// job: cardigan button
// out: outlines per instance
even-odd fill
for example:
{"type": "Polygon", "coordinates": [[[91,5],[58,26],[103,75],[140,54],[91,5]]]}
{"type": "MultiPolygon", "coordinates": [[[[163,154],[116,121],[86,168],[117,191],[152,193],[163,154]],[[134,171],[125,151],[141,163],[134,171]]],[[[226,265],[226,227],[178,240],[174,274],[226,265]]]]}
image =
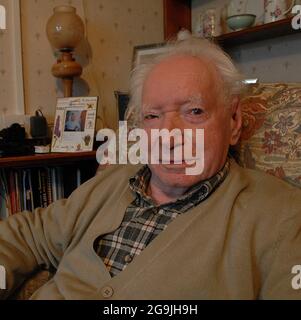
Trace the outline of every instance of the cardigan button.
{"type": "Polygon", "coordinates": [[[114,293],[113,287],[112,289],[110,286],[105,286],[107,287],[103,287],[101,290],[101,293],[103,297],[107,299],[112,297],[114,293]]]}
{"type": "Polygon", "coordinates": [[[128,263],[132,262],[133,258],[131,255],[126,255],[128,256],[125,256],[124,260],[127,264],[128,263]]]}

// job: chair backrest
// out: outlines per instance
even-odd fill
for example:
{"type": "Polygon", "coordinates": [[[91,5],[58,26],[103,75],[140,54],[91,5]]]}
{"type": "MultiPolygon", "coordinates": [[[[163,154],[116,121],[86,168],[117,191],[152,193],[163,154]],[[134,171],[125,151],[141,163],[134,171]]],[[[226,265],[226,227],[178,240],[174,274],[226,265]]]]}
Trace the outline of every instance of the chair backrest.
{"type": "Polygon", "coordinates": [[[245,167],[262,170],[286,181],[293,185],[301,188],[301,83],[261,83],[263,84],[250,85],[242,96],[241,103],[243,114],[243,125],[241,139],[238,147],[240,163],[245,167]]]}

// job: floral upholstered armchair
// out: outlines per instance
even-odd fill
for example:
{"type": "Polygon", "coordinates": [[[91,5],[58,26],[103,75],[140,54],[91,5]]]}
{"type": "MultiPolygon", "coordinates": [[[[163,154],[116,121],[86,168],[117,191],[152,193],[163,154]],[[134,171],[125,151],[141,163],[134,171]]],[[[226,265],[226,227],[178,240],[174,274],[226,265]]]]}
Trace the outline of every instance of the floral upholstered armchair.
{"type": "Polygon", "coordinates": [[[280,178],[297,187],[301,188],[301,83],[292,83],[290,84],[280,83],[249,85],[246,92],[242,97],[241,104],[243,115],[243,125],[241,138],[238,147],[239,157],[239,161],[241,165],[248,168],[261,170],[280,178]]]}

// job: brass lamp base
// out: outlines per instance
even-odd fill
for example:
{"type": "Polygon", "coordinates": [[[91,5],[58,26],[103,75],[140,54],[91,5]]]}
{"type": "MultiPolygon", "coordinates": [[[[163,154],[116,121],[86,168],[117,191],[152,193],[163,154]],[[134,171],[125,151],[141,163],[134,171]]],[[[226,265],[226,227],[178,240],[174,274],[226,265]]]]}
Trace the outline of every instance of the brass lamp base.
{"type": "Polygon", "coordinates": [[[81,75],[83,70],[80,64],[76,62],[72,55],[72,52],[68,51],[62,51],[61,60],[60,58],[54,66],[53,64],[52,70],[52,75],[63,80],[64,96],[65,97],[72,97],[73,78],[81,75]]]}

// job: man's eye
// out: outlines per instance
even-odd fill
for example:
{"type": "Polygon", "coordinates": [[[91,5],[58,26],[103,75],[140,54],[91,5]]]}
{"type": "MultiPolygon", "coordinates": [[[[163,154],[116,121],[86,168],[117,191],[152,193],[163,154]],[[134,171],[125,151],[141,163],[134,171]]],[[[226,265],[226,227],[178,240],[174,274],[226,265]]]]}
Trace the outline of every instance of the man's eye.
{"type": "Polygon", "coordinates": [[[152,114],[148,114],[144,116],[144,120],[150,120],[157,119],[160,117],[158,115],[152,114]]]}
{"type": "Polygon", "coordinates": [[[203,110],[199,108],[194,108],[190,110],[189,109],[189,114],[198,116],[203,114],[203,110]]]}

